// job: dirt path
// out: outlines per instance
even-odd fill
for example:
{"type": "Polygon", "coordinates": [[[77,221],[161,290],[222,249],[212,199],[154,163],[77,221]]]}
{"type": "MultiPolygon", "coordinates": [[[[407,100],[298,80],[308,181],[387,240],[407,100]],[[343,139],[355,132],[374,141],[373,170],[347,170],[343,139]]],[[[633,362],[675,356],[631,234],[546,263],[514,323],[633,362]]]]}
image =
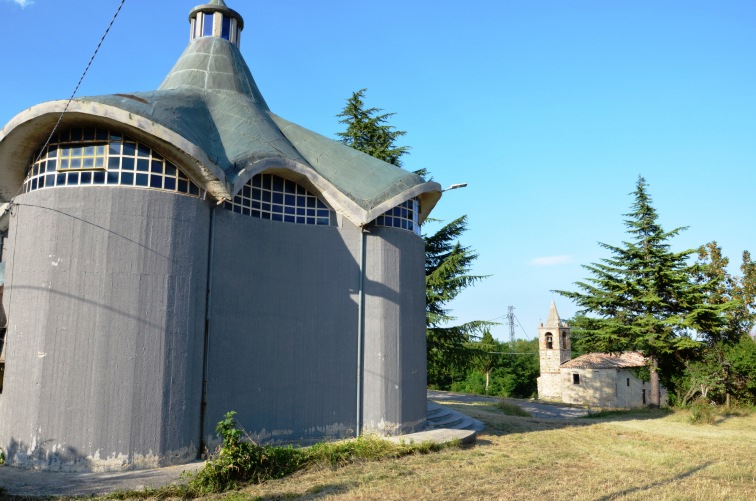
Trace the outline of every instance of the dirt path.
{"type": "Polygon", "coordinates": [[[505,401],[517,405],[529,413],[534,417],[539,418],[562,419],[569,419],[581,417],[587,415],[588,411],[584,409],[542,402],[475,395],[432,390],[428,390],[428,399],[437,402],[441,404],[453,402],[474,403],[495,403],[501,401],[505,401]]]}

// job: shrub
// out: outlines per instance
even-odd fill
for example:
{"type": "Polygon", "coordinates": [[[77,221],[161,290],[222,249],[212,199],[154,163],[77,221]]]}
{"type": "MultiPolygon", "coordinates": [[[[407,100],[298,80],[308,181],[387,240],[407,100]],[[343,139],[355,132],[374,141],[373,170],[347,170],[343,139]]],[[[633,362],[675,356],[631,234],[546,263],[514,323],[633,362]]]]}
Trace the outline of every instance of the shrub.
{"type": "MultiPolygon", "coordinates": [[[[210,457],[204,467],[191,478],[187,490],[165,492],[182,497],[210,493],[216,493],[238,488],[246,482],[261,483],[267,480],[281,478],[307,466],[317,464],[324,464],[334,468],[342,466],[357,460],[375,461],[385,458],[396,458],[414,454],[424,454],[440,450],[446,446],[429,442],[404,444],[396,444],[373,435],[364,435],[352,440],[328,443],[319,443],[306,449],[295,449],[291,447],[269,446],[258,445],[246,435],[235,420],[236,412],[228,412],[215,428],[223,442],[210,457]]],[[[450,446],[459,445],[457,441],[450,446]]]]}
{"type": "Polygon", "coordinates": [[[258,445],[243,434],[235,419],[236,412],[228,412],[215,428],[223,442],[211,456],[204,467],[190,480],[190,488],[202,493],[219,492],[238,488],[240,484],[248,482],[258,483],[271,479],[281,478],[301,468],[305,459],[302,452],[291,447],[278,447],[258,445]]]}
{"type": "Polygon", "coordinates": [[[693,424],[714,424],[715,420],[714,410],[711,404],[707,400],[700,398],[690,405],[690,422],[693,424]]]}

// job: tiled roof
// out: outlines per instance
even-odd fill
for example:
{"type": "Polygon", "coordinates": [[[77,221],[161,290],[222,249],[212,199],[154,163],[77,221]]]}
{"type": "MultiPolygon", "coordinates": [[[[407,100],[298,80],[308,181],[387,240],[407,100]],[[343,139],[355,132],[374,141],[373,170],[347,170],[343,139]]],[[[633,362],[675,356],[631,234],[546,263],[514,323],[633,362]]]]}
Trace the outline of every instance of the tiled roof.
{"type": "Polygon", "coordinates": [[[603,369],[641,367],[646,365],[646,357],[639,352],[626,352],[617,354],[605,353],[592,353],[586,354],[566,362],[560,366],[560,368],[603,369]]]}

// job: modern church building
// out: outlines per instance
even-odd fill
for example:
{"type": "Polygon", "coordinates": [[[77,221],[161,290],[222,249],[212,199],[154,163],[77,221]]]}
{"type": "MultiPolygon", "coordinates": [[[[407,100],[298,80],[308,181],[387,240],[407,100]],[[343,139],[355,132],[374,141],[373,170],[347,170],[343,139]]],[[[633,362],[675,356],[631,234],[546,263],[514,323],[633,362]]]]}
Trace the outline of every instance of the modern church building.
{"type": "Polygon", "coordinates": [[[258,441],[303,443],[373,432],[389,435],[419,431],[426,425],[426,382],[424,244],[418,229],[442,194],[440,186],[287,121],[269,110],[239,50],[242,16],[217,0],[190,10],[191,41],[158,90],[41,103],[20,113],[0,130],[0,201],[5,203],[2,221],[4,278],[0,400],[0,445],[9,464],[59,470],[101,470],[151,467],[193,460],[214,437],[216,424],[227,411],[236,411],[240,424],[258,441]]]}

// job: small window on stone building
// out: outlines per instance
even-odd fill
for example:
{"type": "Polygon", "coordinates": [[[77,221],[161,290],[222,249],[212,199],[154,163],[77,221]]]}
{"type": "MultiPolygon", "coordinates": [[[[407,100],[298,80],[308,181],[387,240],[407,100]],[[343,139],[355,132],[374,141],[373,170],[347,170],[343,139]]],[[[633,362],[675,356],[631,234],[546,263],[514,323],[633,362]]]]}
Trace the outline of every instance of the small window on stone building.
{"type": "Polygon", "coordinates": [[[546,344],[547,349],[553,349],[553,338],[551,334],[552,333],[547,333],[545,338],[546,344]]]}
{"type": "Polygon", "coordinates": [[[573,384],[578,385],[580,384],[580,374],[576,373],[573,373],[572,376],[572,380],[573,384]]]}
{"type": "Polygon", "coordinates": [[[561,333],[561,347],[562,349],[566,349],[567,347],[567,333],[563,331],[561,333]]]}
{"type": "Polygon", "coordinates": [[[627,382],[626,384],[629,388],[630,384],[630,378],[626,378],[628,379],[626,380],[627,382]]]}

